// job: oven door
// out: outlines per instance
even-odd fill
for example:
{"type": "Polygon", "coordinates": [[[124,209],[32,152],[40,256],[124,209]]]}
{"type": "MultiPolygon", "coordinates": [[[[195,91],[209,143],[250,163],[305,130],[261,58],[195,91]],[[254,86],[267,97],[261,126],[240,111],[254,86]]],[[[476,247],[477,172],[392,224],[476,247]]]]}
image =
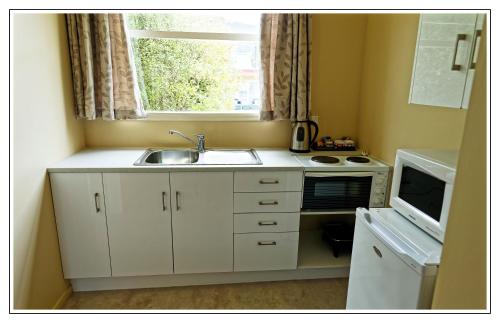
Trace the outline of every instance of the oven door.
{"type": "Polygon", "coordinates": [[[375,173],[371,172],[305,172],[302,213],[326,213],[355,212],[357,207],[369,208],[372,183],[375,173]]]}

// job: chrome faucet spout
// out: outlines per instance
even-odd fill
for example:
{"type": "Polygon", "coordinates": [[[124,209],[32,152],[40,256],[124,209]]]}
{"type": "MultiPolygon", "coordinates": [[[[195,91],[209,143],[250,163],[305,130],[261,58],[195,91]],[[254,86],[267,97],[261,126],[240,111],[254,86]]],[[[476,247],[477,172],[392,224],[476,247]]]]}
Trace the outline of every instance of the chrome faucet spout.
{"type": "Polygon", "coordinates": [[[205,152],[205,136],[202,134],[200,134],[196,135],[198,140],[198,142],[196,142],[192,139],[187,136],[181,132],[176,130],[171,130],[173,129],[169,130],[169,134],[173,135],[177,135],[192,143],[196,146],[199,153],[201,153],[205,152]]]}

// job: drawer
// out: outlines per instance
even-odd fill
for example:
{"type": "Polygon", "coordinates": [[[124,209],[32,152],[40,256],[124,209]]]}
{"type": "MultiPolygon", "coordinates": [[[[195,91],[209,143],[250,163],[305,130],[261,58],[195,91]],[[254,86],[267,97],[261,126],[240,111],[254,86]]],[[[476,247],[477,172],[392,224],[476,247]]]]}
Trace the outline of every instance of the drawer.
{"type": "Polygon", "coordinates": [[[297,263],[299,232],[290,232],[286,233],[260,233],[234,234],[234,271],[248,271],[271,270],[296,269],[297,263]]]}
{"type": "Polygon", "coordinates": [[[234,213],[272,212],[300,212],[302,192],[270,192],[268,193],[234,193],[234,213]]]}
{"type": "Polygon", "coordinates": [[[234,233],[240,233],[265,232],[280,232],[299,231],[300,219],[300,213],[245,213],[241,214],[235,214],[234,219],[234,233]]]}
{"type": "Polygon", "coordinates": [[[235,172],[234,177],[234,192],[264,192],[287,191],[302,191],[303,176],[303,172],[299,171],[268,171],[266,172],[235,172]]]}

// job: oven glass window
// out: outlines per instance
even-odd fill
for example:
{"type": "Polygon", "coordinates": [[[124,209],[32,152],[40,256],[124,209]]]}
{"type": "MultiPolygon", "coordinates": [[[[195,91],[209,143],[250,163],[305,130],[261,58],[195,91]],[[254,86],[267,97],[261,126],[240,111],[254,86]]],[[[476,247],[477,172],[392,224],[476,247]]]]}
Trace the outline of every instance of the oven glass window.
{"type": "Polygon", "coordinates": [[[304,187],[303,210],[353,210],[358,207],[369,207],[370,194],[371,188],[372,176],[361,177],[351,176],[314,177],[306,177],[304,187]]]}
{"type": "Polygon", "coordinates": [[[402,199],[431,217],[435,220],[439,222],[441,213],[446,183],[432,176],[408,166],[403,166],[401,177],[400,189],[398,195],[402,199]]]}

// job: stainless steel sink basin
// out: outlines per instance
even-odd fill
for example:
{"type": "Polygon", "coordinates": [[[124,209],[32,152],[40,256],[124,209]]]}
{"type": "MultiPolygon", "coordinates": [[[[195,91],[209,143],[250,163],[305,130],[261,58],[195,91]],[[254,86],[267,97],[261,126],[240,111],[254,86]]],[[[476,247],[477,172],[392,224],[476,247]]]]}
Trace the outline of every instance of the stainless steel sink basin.
{"type": "Polygon", "coordinates": [[[258,165],[262,163],[255,150],[253,149],[210,149],[200,154],[197,150],[189,149],[147,149],[144,153],[134,164],[136,166],[150,166],[173,165],[258,165]]]}
{"type": "Polygon", "coordinates": [[[192,150],[158,150],[156,151],[147,151],[147,155],[143,155],[144,158],[143,161],[144,164],[190,164],[195,163],[199,160],[199,155],[198,151],[192,150]]]}

